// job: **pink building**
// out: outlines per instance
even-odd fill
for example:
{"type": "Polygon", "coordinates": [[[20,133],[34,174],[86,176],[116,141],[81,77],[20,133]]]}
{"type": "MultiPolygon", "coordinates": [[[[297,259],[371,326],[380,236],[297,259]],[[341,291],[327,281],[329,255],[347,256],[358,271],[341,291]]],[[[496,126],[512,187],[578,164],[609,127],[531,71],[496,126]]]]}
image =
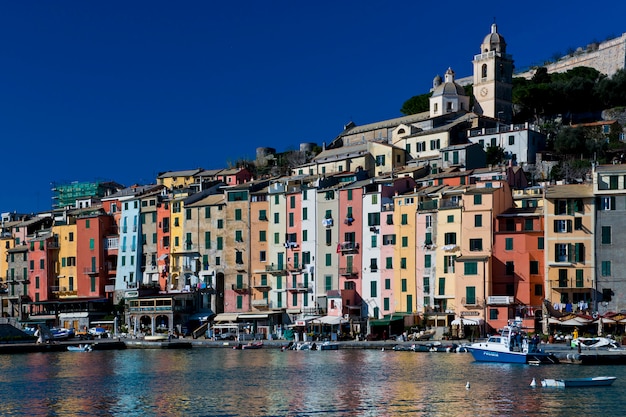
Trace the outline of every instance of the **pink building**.
{"type": "Polygon", "coordinates": [[[362,253],[361,249],[363,237],[363,188],[359,186],[349,186],[339,190],[339,213],[338,224],[339,228],[337,252],[339,256],[339,288],[342,296],[343,314],[360,316],[360,312],[363,294],[362,290],[362,253]]]}

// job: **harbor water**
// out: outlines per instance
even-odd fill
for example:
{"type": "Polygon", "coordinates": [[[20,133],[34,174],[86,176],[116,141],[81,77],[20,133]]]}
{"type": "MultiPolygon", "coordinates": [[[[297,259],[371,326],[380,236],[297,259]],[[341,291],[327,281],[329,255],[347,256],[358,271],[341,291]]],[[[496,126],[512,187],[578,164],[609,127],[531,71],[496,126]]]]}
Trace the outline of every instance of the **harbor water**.
{"type": "Polygon", "coordinates": [[[0,416],[11,416],[392,416],[399,415],[422,416],[590,416],[623,414],[626,379],[620,366],[546,365],[542,366],[476,363],[469,353],[424,353],[381,350],[287,351],[274,348],[251,350],[236,350],[225,348],[195,348],[180,350],[154,349],[136,349],[84,352],[59,352],[0,355],[0,416]],[[617,376],[613,386],[589,388],[546,388],[530,386],[532,379],[563,378],[585,376],[617,376]]]}

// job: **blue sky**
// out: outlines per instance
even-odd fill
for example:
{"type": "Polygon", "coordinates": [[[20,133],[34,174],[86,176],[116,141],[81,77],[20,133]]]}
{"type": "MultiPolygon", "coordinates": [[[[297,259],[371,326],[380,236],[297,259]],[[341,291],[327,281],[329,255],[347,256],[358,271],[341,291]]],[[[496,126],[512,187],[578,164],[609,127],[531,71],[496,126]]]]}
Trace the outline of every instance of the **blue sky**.
{"type": "Polygon", "coordinates": [[[273,147],[280,151],[296,149],[301,142],[330,142],[348,121],[363,124],[400,116],[399,110],[406,99],[429,91],[433,77],[451,67],[460,78],[472,74],[472,60],[495,18],[518,69],[541,63],[572,48],[626,33],[626,3],[616,2],[602,6],[581,0],[519,3],[484,1],[478,6],[455,0],[444,2],[398,1],[185,1],[7,1],[0,3],[0,56],[0,135],[2,146],[3,191],[0,195],[0,211],[37,212],[51,208],[51,182],[110,180],[126,185],[154,183],[158,172],[198,168],[220,168],[240,158],[253,158],[258,145],[273,147]]]}

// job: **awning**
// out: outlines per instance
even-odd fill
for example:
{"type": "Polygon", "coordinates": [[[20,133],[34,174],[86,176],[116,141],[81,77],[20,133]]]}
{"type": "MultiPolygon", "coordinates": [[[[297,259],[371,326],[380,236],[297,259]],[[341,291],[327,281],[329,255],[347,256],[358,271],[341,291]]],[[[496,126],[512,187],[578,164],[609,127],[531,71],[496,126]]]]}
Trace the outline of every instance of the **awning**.
{"type": "Polygon", "coordinates": [[[344,317],[334,316],[324,316],[313,320],[312,323],[316,324],[320,324],[337,325],[348,322],[349,321],[343,318],[344,317]]]}
{"type": "Polygon", "coordinates": [[[165,259],[168,258],[169,254],[165,254],[161,255],[158,259],[160,261],[165,259]]]}
{"type": "Polygon", "coordinates": [[[209,310],[210,311],[204,312],[200,312],[189,316],[189,320],[197,320],[203,322],[208,320],[216,314],[209,310]]]}
{"type": "Polygon", "coordinates": [[[556,324],[568,326],[584,326],[590,323],[590,321],[577,317],[573,317],[575,318],[570,318],[562,321],[555,318],[549,318],[548,322],[550,323],[548,324],[556,324]]]}
{"type": "Polygon", "coordinates": [[[475,319],[459,318],[461,319],[456,319],[451,322],[451,325],[457,326],[461,325],[468,326],[477,326],[481,324],[482,324],[483,320],[481,319],[475,319]]]}
{"type": "Polygon", "coordinates": [[[386,316],[381,319],[370,319],[369,322],[370,326],[387,326],[391,324],[392,322],[397,321],[403,320],[404,318],[403,316],[393,315],[390,315],[386,316]]]}
{"type": "Polygon", "coordinates": [[[286,313],[289,314],[299,314],[301,313],[301,309],[299,308],[288,309],[290,308],[286,309],[286,313]]]}
{"type": "Polygon", "coordinates": [[[451,245],[445,245],[440,248],[444,251],[454,251],[458,249],[457,245],[453,244],[449,244],[451,245]]]}
{"type": "Polygon", "coordinates": [[[242,320],[251,319],[266,319],[270,316],[267,314],[239,314],[238,317],[238,319],[242,320]]]}
{"type": "Polygon", "coordinates": [[[214,319],[215,322],[232,322],[237,321],[238,317],[239,317],[239,313],[222,313],[217,315],[216,315],[214,319]]]}

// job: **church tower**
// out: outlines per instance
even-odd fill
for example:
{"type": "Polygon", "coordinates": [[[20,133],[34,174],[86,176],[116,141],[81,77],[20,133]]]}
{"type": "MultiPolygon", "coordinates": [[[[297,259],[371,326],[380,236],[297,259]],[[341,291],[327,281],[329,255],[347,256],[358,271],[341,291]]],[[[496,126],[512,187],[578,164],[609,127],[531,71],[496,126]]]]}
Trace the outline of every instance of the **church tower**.
{"type": "Polygon", "coordinates": [[[496,118],[508,123],[512,121],[512,79],[514,66],[512,56],[506,53],[506,43],[504,39],[497,31],[497,26],[494,22],[491,27],[491,32],[484,39],[481,45],[480,54],[475,55],[473,62],[473,90],[475,101],[475,112],[489,117],[496,118]]]}

